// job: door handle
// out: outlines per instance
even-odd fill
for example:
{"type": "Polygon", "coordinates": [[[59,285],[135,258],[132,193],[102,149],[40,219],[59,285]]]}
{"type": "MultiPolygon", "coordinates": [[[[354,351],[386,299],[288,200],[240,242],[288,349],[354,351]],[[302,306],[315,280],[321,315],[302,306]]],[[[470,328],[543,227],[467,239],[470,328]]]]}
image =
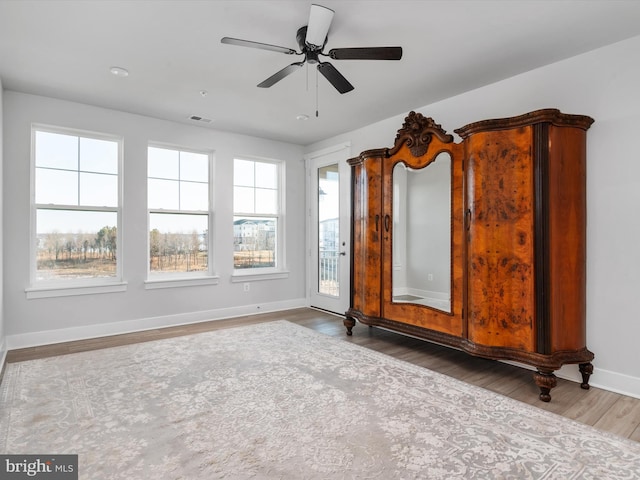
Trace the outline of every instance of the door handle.
{"type": "Polygon", "coordinates": [[[380,217],[377,213],[375,216],[375,229],[377,233],[379,230],[379,223],[380,217]]]}
{"type": "Polygon", "coordinates": [[[346,252],[344,251],[339,253],[341,256],[346,256],[346,252]]]}
{"type": "Polygon", "coordinates": [[[385,231],[388,232],[389,232],[390,224],[390,217],[387,213],[387,215],[385,215],[384,222],[385,231]]]}

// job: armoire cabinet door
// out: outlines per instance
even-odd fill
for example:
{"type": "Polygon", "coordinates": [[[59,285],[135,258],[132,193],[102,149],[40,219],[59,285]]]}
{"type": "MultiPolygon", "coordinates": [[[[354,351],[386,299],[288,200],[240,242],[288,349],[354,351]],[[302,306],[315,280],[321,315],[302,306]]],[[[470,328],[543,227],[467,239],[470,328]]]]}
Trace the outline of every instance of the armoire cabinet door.
{"type": "MultiPolygon", "coordinates": [[[[438,125],[426,123],[423,130],[431,136],[424,151],[417,155],[405,143],[391,151],[383,166],[383,178],[382,287],[382,316],[387,319],[431,331],[433,335],[443,334],[458,338],[464,335],[462,312],[463,306],[463,282],[462,265],[463,261],[462,182],[462,149],[452,142],[452,137],[441,131],[438,125]],[[398,183],[395,175],[407,179],[398,183]],[[437,282],[439,275],[445,281],[437,282]]],[[[445,341],[443,337],[433,337],[445,341]]]]}
{"type": "Polygon", "coordinates": [[[381,245],[381,237],[383,225],[382,212],[382,159],[375,156],[353,159],[352,190],[353,201],[352,206],[353,227],[352,238],[352,303],[351,308],[371,317],[379,317],[381,313],[381,299],[380,280],[382,260],[381,245]]]}
{"type": "Polygon", "coordinates": [[[590,117],[564,114],[554,109],[545,109],[516,117],[478,122],[456,130],[464,140],[467,159],[466,180],[468,340],[477,345],[509,348],[525,354],[522,358],[542,367],[564,363],[589,361],[593,356],[585,347],[586,207],[586,131],[593,121],[590,117]],[[534,356],[525,357],[527,352],[547,356],[544,360],[534,356]]]}
{"type": "Polygon", "coordinates": [[[476,133],[466,140],[468,156],[466,170],[467,189],[468,327],[468,339],[475,344],[496,347],[507,347],[529,352],[535,351],[536,345],[535,261],[534,256],[534,169],[532,145],[533,131],[531,125],[521,128],[476,133]]]}

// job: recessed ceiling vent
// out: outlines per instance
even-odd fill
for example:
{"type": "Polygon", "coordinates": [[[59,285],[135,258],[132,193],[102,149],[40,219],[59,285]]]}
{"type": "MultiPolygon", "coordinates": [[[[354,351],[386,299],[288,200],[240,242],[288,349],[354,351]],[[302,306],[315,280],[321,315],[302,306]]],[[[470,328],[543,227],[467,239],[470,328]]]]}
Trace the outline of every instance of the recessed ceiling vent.
{"type": "Polygon", "coordinates": [[[201,117],[201,116],[196,115],[192,115],[188,118],[191,120],[203,123],[210,123],[213,121],[210,119],[201,117]]]}

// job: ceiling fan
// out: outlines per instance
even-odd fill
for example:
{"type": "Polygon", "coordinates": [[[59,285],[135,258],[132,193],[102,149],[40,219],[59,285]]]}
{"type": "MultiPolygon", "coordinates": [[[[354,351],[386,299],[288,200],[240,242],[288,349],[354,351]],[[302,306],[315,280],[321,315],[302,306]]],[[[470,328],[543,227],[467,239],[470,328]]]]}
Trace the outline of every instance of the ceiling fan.
{"type": "Polygon", "coordinates": [[[334,11],[321,5],[312,4],[308,24],[298,29],[296,37],[300,52],[290,48],[228,37],[223,37],[220,43],[273,51],[291,55],[304,55],[304,59],[299,62],[295,62],[284,68],[257,85],[262,88],[270,87],[297,70],[305,64],[317,64],[317,69],[342,95],[354,89],[353,85],[330,63],[321,61],[318,56],[327,56],[335,60],[400,60],[402,56],[402,47],[398,46],[388,47],[333,48],[327,53],[322,52],[328,39],[327,35],[334,15],[334,11]]]}

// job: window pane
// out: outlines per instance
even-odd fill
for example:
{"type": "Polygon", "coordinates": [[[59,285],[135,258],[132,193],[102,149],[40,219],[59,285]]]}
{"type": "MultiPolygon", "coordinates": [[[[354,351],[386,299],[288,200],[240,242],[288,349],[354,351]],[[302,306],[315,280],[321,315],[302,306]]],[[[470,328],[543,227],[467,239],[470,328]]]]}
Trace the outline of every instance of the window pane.
{"type": "Polygon", "coordinates": [[[254,168],[255,162],[243,160],[235,159],[234,162],[234,185],[243,186],[254,186],[254,168]]]}
{"type": "Polygon", "coordinates": [[[70,279],[112,277],[116,275],[117,235],[117,214],[113,212],[100,212],[38,209],[36,213],[36,239],[37,251],[36,280],[70,279]]]}
{"type": "Polygon", "coordinates": [[[234,268],[238,269],[251,268],[264,268],[276,266],[276,244],[277,218],[247,217],[234,217],[234,268]]]}
{"type": "Polygon", "coordinates": [[[277,210],[277,191],[268,189],[260,189],[256,188],[255,191],[256,200],[255,205],[256,205],[256,209],[255,213],[263,213],[274,214],[278,213],[277,210]]]}
{"type": "Polygon", "coordinates": [[[209,203],[208,200],[208,184],[204,183],[186,182],[180,182],[180,210],[198,210],[207,211],[209,203]]]}
{"type": "Polygon", "coordinates": [[[148,208],[157,209],[164,209],[179,210],[179,181],[166,180],[148,179],[148,208]]]}
{"type": "Polygon", "coordinates": [[[317,293],[339,297],[340,261],[339,246],[340,242],[339,233],[339,171],[338,163],[318,168],[317,173],[318,183],[317,187],[318,197],[318,234],[317,251],[318,265],[317,293]]]}
{"type": "Polygon", "coordinates": [[[78,205],[78,173],[60,170],[53,170],[46,168],[35,168],[35,201],[39,204],[49,204],[78,205]]]}
{"type": "Polygon", "coordinates": [[[87,206],[94,206],[117,207],[118,203],[118,184],[116,175],[80,173],[80,204],[87,206]]]}
{"type": "Polygon", "coordinates": [[[254,208],[255,203],[254,195],[255,189],[248,187],[234,187],[234,212],[251,213],[255,213],[254,208]]]}
{"type": "Polygon", "coordinates": [[[150,271],[155,272],[181,272],[208,271],[208,265],[208,215],[176,214],[159,214],[155,213],[149,215],[150,227],[149,247],[150,251],[150,271]]]}
{"type": "Polygon", "coordinates": [[[269,188],[274,189],[278,187],[277,176],[277,165],[271,163],[255,162],[255,175],[256,187],[269,188]]]}
{"type": "Polygon", "coordinates": [[[92,172],[118,174],[118,143],[113,141],[102,140],[91,138],[80,137],[80,170],[92,172]]]}
{"type": "Polygon", "coordinates": [[[45,132],[37,131],[35,135],[35,163],[37,167],[50,167],[63,169],[78,170],[78,137],[74,136],[45,132]]]}
{"type": "Polygon", "coordinates": [[[239,269],[271,268],[276,267],[277,217],[267,217],[251,216],[251,214],[262,214],[277,215],[279,210],[278,179],[279,165],[274,163],[235,159],[234,164],[234,241],[234,268],[239,269]]]}
{"type": "Polygon", "coordinates": [[[208,163],[209,159],[208,155],[188,152],[180,152],[180,180],[203,182],[208,182],[208,163]]]}
{"type": "Polygon", "coordinates": [[[148,149],[148,176],[150,177],[172,179],[176,180],[179,179],[179,152],[176,150],[172,150],[160,148],[150,147],[148,149]]]}

